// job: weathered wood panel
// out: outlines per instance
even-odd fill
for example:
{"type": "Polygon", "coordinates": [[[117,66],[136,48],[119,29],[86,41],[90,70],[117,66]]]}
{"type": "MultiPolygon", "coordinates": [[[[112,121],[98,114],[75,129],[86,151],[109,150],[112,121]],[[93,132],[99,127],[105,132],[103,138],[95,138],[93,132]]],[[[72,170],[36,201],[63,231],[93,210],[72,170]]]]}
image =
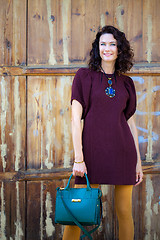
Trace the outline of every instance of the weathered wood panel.
{"type": "Polygon", "coordinates": [[[144,176],[144,180],[142,184],[138,187],[135,187],[133,193],[133,211],[135,226],[135,239],[139,239],[149,240],[156,239],[156,240],[160,239],[160,230],[159,226],[160,218],[160,198],[159,191],[157,191],[157,189],[159,185],[159,174],[155,174],[151,175],[149,174],[144,176]]]}
{"type": "Polygon", "coordinates": [[[61,239],[62,237],[64,227],[60,225],[55,225],[54,221],[55,201],[56,188],[59,186],[63,187],[66,186],[66,180],[62,180],[58,181],[50,181],[32,182],[28,182],[27,187],[27,194],[28,198],[27,207],[28,211],[27,212],[27,237],[26,239],[30,240],[37,239],[41,240],[48,239],[61,239]],[[36,229],[35,226],[35,222],[36,224],[36,229]]]}
{"type": "Polygon", "coordinates": [[[25,138],[26,134],[26,92],[25,77],[17,77],[19,76],[11,77],[12,76],[5,77],[1,76],[0,79],[0,92],[1,90],[0,99],[0,156],[0,171],[4,172],[7,171],[18,171],[20,168],[24,170],[25,164],[25,146],[26,142],[25,138]]]}
{"type": "Polygon", "coordinates": [[[156,161],[160,161],[160,153],[159,144],[160,130],[158,126],[160,125],[160,117],[159,119],[160,114],[159,99],[160,93],[159,95],[160,87],[160,78],[159,76],[155,77],[148,76],[138,77],[132,77],[133,81],[134,80],[136,86],[137,96],[137,101],[138,105],[136,113],[136,123],[138,130],[139,134],[139,140],[141,155],[142,159],[148,162],[156,161]]]}
{"type": "Polygon", "coordinates": [[[29,63],[39,64],[39,63],[43,64],[47,62],[52,65],[56,64],[55,54],[56,48],[56,30],[55,21],[56,1],[54,1],[46,0],[48,1],[40,0],[28,1],[28,28],[29,32],[28,45],[29,53],[28,51],[29,63]],[[53,9],[53,12],[51,12],[51,9],[53,9]]]}
{"type": "Polygon", "coordinates": [[[71,7],[72,13],[71,12],[72,16],[71,27],[73,29],[78,29],[78,31],[74,31],[72,32],[71,47],[71,59],[70,57],[71,62],[85,61],[85,44],[86,46],[85,41],[78,41],[77,43],[77,38],[81,39],[81,34],[84,33],[85,33],[85,12],[85,0],[81,0],[83,1],[73,1],[72,4],[72,9],[71,7]],[[75,44],[76,43],[78,44],[75,44]]]}
{"type": "Polygon", "coordinates": [[[62,167],[66,168],[70,167],[73,159],[73,151],[71,135],[71,120],[70,101],[71,89],[72,77],[62,76],[64,77],[28,77],[28,107],[27,105],[28,112],[27,127],[28,125],[27,136],[28,141],[27,144],[27,154],[28,158],[27,165],[28,169],[50,169],[58,167],[62,167]]]}
{"type": "Polygon", "coordinates": [[[158,39],[160,39],[160,31],[159,27],[160,17],[159,13],[160,9],[160,1],[158,0],[152,0],[154,1],[148,0],[144,0],[143,3],[143,57],[144,61],[151,62],[159,62],[160,60],[160,51],[158,50],[160,47],[160,45],[158,39]]]}
{"type": "Polygon", "coordinates": [[[91,44],[99,27],[108,24],[115,25],[125,32],[133,47],[135,54],[135,58],[136,62],[152,62],[159,61],[159,53],[157,49],[159,45],[158,37],[160,33],[158,29],[158,24],[160,19],[158,12],[160,8],[158,0],[151,1],[149,0],[141,1],[143,0],[132,1],[120,0],[110,1],[106,0],[102,1],[95,0],[79,1],[68,0],[54,1],[46,0],[48,1],[29,0],[29,25],[28,32],[29,36],[28,49],[28,64],[43,64],[50,65],[63,64],[67,65],[81,63],[87,63],[91,44]]]}
{"type": "MultiPolygon", "coordinates": [[[[21,67],[23,66],[18,67],[8,66],[0,66],[0,76],[40,76],[38,75],[45,76],[74,76],[77,71],[80,67],[87,67],[87,65],[86,64],[76,65],[68,65],[44,66],[29,66],[21,67]]],[[[134,64],[134,65],[130,71],[131,72],[126,73],[126,75],[135,76],[160,76],[160,64],[156,63],[146,64],[148,63],[136,63],[138,64],[134,64]]]]}
{"type": "Polygon", "coordinates": [[[0,14],[1,18],[0,23],[0,65],[25,65],[26,63],[26,47],[25,49],[26,43],[26,9],[27,5],[26,4],[26,0],[20,1],[22,0],[12,0],[10,1],[0,0],[0,14]]]}

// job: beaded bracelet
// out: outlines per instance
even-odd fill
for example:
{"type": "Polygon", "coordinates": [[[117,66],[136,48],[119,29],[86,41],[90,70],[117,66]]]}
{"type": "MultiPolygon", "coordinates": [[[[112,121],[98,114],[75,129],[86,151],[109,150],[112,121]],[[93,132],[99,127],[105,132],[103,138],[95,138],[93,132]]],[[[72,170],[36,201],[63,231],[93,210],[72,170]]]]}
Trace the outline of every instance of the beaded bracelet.
{"type": "Polygon", "coordinates": [[[83,163],[85,161],[78,162],[74,161],[74,163],[80,164],[78,163],[83,163]]]}

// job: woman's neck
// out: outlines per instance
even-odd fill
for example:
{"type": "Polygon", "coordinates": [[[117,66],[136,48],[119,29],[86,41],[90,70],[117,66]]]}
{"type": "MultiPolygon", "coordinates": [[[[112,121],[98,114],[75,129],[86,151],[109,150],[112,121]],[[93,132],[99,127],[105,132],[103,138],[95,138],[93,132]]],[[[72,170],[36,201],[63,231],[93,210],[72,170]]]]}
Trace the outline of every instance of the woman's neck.
{"type": "Polygon", "coordinates": [[[109,63],[105,64],[102,63],[101,67],[102,65],[102,67],[105,72],[105,73],[112,74],[115,72],[115,64],[111,63],[110,65],[109,63]]]}

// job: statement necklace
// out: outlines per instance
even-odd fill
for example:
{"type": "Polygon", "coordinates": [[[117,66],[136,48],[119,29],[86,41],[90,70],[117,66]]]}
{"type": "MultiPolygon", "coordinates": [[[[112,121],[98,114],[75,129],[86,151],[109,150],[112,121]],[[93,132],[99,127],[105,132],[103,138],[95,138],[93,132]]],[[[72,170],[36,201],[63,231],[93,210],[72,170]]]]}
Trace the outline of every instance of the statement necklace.
{"type": "Polygon", "coordinates": [[[116,79],[115,72],[112,76],[112,77],[108,77],[108,76],[105,72],[101,66],[101,68],[102,70],[106,77],[107,77],[108,81],[109,87],[108,86],[105,90],[106,95],[110,97],[111,98],[113,98],[115,95],[115,89],[112,88],[112,79],[114,75],[115,81],[116,79]]]}

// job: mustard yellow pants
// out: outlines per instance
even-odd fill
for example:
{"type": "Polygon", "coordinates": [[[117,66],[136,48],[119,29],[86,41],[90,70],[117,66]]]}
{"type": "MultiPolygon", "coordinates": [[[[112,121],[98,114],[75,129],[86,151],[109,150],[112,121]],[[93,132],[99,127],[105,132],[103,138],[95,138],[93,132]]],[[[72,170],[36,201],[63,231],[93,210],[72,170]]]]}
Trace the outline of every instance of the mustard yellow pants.
{"type": "MultiPolygon", "coordinates": [[[[119,240],[133,240],[134,238],[134,227],[132,215],[132,192],[133,186],[131,185],[115,185],[115,206],[118,219],[119,227],[119,240]]],[[[64,240],[79,240],[81,231],[79,227],[75,226],[66,226],[64,230],[63,239],[64,240]]],[[[82,185],[75,185],[75,188],[87,187],[86,186],[82,185]]],[[[98,185],[92,184],[91,187],[98,187],[98,185]]]]}

